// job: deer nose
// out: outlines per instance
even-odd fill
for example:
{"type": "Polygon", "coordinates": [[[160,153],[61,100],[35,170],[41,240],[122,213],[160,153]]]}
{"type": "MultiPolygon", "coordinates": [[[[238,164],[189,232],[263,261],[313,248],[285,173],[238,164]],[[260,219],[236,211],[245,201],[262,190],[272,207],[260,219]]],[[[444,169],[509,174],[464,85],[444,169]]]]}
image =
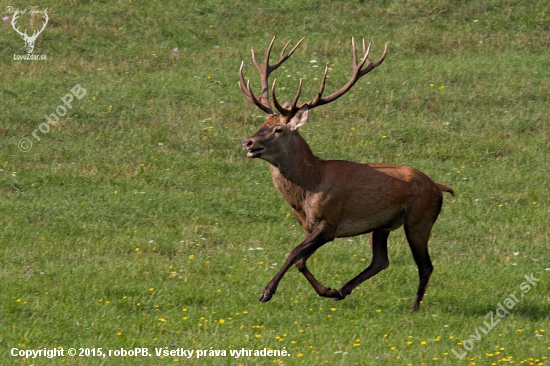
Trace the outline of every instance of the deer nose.
{"type": "Polygon", "coordinates": [[[252,148],[254,144],[254,142],[251,138],[242,141],[242,147],[244,150],[248,150],[252,148]]]}

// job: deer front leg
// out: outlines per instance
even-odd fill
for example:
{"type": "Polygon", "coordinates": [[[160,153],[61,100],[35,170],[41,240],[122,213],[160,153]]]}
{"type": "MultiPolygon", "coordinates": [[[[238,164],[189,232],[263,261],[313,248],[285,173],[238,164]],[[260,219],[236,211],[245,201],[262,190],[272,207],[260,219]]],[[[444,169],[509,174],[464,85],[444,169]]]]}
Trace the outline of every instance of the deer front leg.
{"type": "MultiPolygon", "coordinates": [[[[261,302],[266,302],[270,300],[275,293],[281,279],[290,267],[302,259],[310,256],[320,247],[326,243],[333,240],[335,236],[335,231],[333,227],[325,223],[323,223],[315,228],[310,235],[308,235],[304,241],[291,251],[291,252],[287,257],[283,266],[268,284],[265,288],[259,300],[261,302]]],[[[312,280],[306,276],[317,292],[316,284],[321,287],[324,287],[307,271],[311,277],[312,280]]]]}

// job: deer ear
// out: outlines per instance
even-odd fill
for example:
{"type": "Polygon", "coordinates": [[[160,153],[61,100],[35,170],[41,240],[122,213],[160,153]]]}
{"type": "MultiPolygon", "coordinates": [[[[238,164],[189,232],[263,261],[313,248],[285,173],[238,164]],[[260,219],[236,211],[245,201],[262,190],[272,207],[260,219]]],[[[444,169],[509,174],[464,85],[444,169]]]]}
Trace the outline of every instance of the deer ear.
{"type": "Polygon", "coordinates": [[[289,126],[291,130],[295,130],[299,128],[304,125],[307,121],[308,117],[308,106],[306,105],[298,110],[291,119],[288,123],[288,127],[289,126]]]}
{"type": "Polygon", "coordinates": [[[283,104],[282,107],[285,108],[289,108],[291,107],[290,100],[286,100],[283,104]]]}

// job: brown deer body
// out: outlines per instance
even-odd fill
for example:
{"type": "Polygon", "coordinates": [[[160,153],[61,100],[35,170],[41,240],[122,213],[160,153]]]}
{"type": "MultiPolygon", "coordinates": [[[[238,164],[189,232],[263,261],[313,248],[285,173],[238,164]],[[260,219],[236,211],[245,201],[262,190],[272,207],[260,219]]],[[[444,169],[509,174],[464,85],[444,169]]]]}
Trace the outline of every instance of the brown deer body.
{"type": "Polygon", "coordinates": [[[262,78],[263,96],[259,97],[253,94],[249,84],[245,85],[240,67],[241,90],[245,96],[268,114],[267,119],[253,136],[243,141],[243,147],[251,158],[260,158],[269,162],[273,182],[284,198],[292,207],[295,218],[306,232],[305,239],[288,256],[283,266],[263,291],[260,301],[266,302],[273,296],[281,279],[289,268],[294,264],[307,279],[319,295],[337,300],[345,298],[358,285],[388,267],[387,239],[391,231],[403,226],[419,272],[420,282],[412,310],[417,309],[423,297],[433,268],[428,252],[427,245],[431,230],[440,212],[443,200],[442,191],[455,194],[450,187],[436,183],[423,173],[411,167],[387,164],[361,164],[345,161],[319,159],[314,155],[306,142],[298,132],[298,128],[307,122],[309,109],[333,101],[348,91],[359,78],[380,64],[386,55],[386,49],[380,61],[372,64],[368,59],[368,50],[363,42],[363,58],[357,63],[355,45],[353,39],[354,73],[344,88],[322,99],[326,75],[326,68],[319,93],[313,101],[297,106],[301,84],[292,104],[279,105],[275,96],[275,82],[272,89],[272,99],[280,113],[274,114],[268,99],[267,84],[268,75],[290,56],[301,41],[286,55],[282,51],[280,60],[271,67],[268,62],[274,38],[268,49],[263,66],[258,64],[253,53],[253,60],[262,78]],[[337,290],[326,287],[319,283],[307,268],[306,261],[318,248],[336,238],[354,236],[368,233],[373,254],[372,261],[368,268],[337,290]]]}

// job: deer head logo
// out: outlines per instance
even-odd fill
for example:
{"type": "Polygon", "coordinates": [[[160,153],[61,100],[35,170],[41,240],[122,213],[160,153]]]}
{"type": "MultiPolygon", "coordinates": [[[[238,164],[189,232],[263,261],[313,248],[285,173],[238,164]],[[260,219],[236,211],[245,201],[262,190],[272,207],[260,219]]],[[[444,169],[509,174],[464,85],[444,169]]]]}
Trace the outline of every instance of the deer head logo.
{"type": "Polygon", "coordinates": [[[30,54],[33,52],[35,44],[36,39],[45,28],[47,24],[49,19],[45,10],[43,13],[45,21],[41,29],[39,30],[34,30],[32,36],[27,36],[26,30],[23,32],[20,31],[18,26],[15,24],[21,12],[22,11],[16,10],[13,15],[11,23],[14,30],[22,37],[25,42],[25,48],[27,53],[30,54]]]}

